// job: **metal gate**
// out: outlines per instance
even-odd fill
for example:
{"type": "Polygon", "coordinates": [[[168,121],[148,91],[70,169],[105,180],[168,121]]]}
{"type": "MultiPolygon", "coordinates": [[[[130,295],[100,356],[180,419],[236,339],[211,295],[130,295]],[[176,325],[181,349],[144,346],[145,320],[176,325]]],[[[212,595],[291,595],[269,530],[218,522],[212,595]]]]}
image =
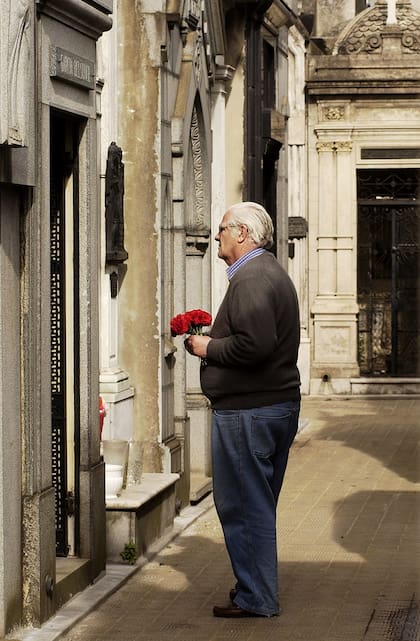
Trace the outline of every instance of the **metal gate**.
{"type": "Polygon", "coordinates": [[[52,481],[55,491],[56,550],[57,556],[67,556],[69,551],[68,516],[76,516],[74,539],[75,553],[78,546],[78,480],[79,420],[78,331],[78,233],[78,123],[55,112],[51,117],[50,224],[50,314],[51,346],[51,403],[52,425],[52,481]],[[72,375],[73,387],[71,399],[72,405],[72,433],[74,433],[74,459],[75,463],[73,492],[68,491],[68,460],[67,451],[68,405],[69,397],[67,387],[67,332],[72,331],[74,352],[72,360],[74,371],[72,375]],[[72,314],[68,313],[66,306],[66,289],[70,286],[66,279],[66,204],[70,200],[66,191],[66,184],[72,184],[71,202],[72,220],[72,245],[69,249],[69,257],[72,261],[74,300],[72,314]]]}
{"type": "Polygon", "coordinates": [[[419,271],[420,173],[418,169],[367,169],[358,171],[357,179],[358,197],[358,287],[359,317],[359,362],[361,374],[369,376],[418,376],[420,372],[419,271]]]}

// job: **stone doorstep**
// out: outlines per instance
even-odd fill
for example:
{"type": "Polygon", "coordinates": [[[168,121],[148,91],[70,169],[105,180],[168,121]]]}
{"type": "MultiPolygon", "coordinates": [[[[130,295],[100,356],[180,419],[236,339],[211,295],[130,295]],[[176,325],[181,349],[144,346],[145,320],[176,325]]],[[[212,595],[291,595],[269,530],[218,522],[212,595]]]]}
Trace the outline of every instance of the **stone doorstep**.
{"type": "Polygon", "coordinates": [[[395,395],[400,394],[404,395],[420,393],[420,378],[411,378],[371,377],[362,377],[358,378],[350,378],[351,395],[395,395]]]}
{"type": "Polygon", "coordinates": [[[213,485],[212,478],[199,473],[191,473],[190,480],[190,500],[192,504],[196,504],[200,501],[212,491],[213,485]]]}
{"type": "Polygon", "coordinates": [[[54,588],[54,601],[56,610],[60,608],[74,595],[85,589],[91,582],[91,560],[72,557],[57,557],[56,562],[56,584],[54,588]]]}
{"type": "Polygon", "coordinates": [[[149,473],[143,473],[139,485],[131,485],[121,492],[120,497],[106,500],[106,526],[107,548],[107,562],[123,563],[120,553],[124,550],[125,544],[133,542],[136,546],[137,557],[143,556],[155,541],[163,536],[173,527],[174,519],[176,515],[175,494],[176,483],[179,478],[179,474],[149,473]]]}

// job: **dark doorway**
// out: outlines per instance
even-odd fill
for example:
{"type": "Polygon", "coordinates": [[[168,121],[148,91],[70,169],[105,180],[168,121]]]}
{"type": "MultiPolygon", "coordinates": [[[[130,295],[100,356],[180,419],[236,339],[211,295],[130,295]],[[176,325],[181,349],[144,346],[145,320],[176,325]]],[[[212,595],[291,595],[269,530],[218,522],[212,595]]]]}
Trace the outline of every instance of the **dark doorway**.
{"type": "Polygon", "coordinates": [[[276,254],[277,222],[277,187],[279,154],[282,145],[279,140],[273,138],[272,125],[272,114],[275,110],[276,82],[276,56],[274,46],[263,37],[260,18],[252,13],[249,22],[247,32],[247,43],[248,51],[246,67],[247,99],[246,138],[246,188],[245,199],[257,202],[264,206],[272,219],[274,228],[274,244],[272,251],[276,254]]]}
{"type": "Polygon", "coordinates": [[[419,169],[364,169],[357,172],[358,204],[358,283],[359,321],[359,362],[361,374],[367,376],[418,376],[420,372],[419,269],[420,175],[419,169]]]}
{"type": "Polygon", "coordinates": [[[79,453],[80,449],[79,374],[79,236],[79,189],[78,152],[82,122],[58,112],[51,112],[50,160],[50,238],[51,280],[50,285],[51,305],[51,389],[52,433],[52,477],[55,490],[56,526],[56,552],[58,556],[67,556],[70,550],[77,555],[79,546],[79,453]],[[75,527],[69,527],[70,522],[75,527]]]}

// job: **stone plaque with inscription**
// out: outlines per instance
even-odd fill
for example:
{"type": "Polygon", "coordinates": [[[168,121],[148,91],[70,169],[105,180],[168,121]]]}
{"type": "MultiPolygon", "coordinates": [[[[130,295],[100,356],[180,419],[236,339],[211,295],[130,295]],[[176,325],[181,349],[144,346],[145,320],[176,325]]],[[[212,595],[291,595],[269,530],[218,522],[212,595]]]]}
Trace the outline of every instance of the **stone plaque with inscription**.
{"type": "Polygon", "coordinates": [[[50,76],[88,89],[94,89],[95,85],[95,66],[92,61],[85,59],[73,53],[56,46],[52,46],[50,50],[50,76]]]}

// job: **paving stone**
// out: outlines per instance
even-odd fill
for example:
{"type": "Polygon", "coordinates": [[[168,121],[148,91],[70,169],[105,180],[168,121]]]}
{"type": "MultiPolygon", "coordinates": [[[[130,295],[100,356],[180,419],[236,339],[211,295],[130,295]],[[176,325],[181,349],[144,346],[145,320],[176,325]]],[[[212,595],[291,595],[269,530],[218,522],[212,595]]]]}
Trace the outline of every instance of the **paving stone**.
{"type": "Polygon", "coordinates": [[[220,526],[210,496],[199,506],[200,516],[171,543],[162,549],[153,560],[139,568],[113,592],[93,603],[80,621],[71,621],[72,603],[60,610],[60,630],[51,636],[54,623],[35,631],[24,631],[13,638],[25,641],[188,641],[365,641],[418,641],[418,609],[419,579],[420,540],[418,483],[419,479],[418,451],[420,398],[304,398],[302,414],[306,427],[298,436],[292,450],[278,512],[279,567],[282,616],[270,619],[216,620],[212,615],[212,604],[226,602],[233,580],[220,526]]]}

